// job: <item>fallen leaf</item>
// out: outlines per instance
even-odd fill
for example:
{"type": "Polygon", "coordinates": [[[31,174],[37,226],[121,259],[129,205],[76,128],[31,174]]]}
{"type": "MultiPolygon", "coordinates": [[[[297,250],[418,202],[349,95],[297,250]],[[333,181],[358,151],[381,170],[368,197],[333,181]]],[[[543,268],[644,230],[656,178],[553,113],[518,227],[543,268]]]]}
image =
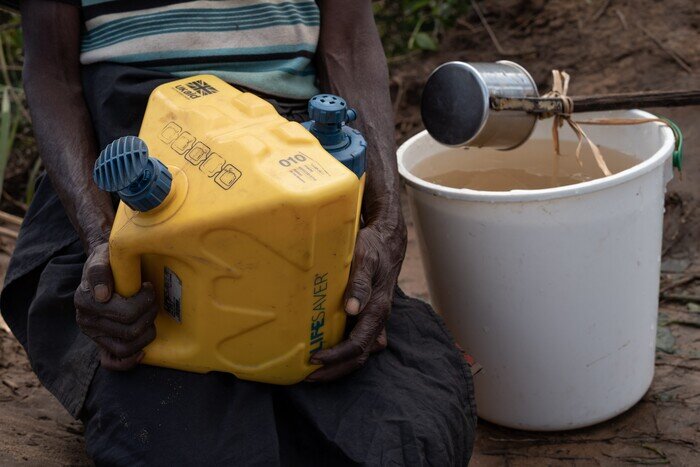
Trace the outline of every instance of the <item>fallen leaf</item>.
{"type": "Polygon", "coordinates": [[[657,328],[656,349],[665,353],[670,354],[675,353],[675,339],[669,328],[664,326],[660,326],[657,328]]]}
{"type": "Polygon", "coordinates": [[[669,258],[662,261],[661,266],[661,272],[670,272],[677,273],[685,271],[691,263],[689,259],[682,258],[682,259],[669,258]]]}

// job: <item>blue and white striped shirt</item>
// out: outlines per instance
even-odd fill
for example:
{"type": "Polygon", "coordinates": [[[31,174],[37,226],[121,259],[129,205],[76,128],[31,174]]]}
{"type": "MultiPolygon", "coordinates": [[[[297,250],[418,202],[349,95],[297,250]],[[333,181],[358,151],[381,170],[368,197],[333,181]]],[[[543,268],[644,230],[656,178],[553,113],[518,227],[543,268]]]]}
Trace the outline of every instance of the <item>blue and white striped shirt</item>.
{"type": "Polygon", "coordinates": [[[81,42],[81,63],[86,64],[109,61],[170,73],[181,78],[198,74],[213,74],[233,84],[237,84],[274,96],[297,99],[307,99],[318,92],[313,59],[317,47],[320,19],[318,5],[312,0],[203,0],[189,1],[167,0],[81,0],[84,25],[81,42]]]}

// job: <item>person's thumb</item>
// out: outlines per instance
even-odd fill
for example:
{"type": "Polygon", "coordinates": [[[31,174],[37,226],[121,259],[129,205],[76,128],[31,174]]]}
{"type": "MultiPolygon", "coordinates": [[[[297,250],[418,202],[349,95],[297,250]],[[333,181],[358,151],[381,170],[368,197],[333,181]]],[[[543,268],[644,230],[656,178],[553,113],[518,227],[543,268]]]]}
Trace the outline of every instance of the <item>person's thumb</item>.
{"type": "Polygon", "coordinates": [[[108,302],[111,298],[113,290],[113,277],[109,261],[109,249],[107,243],[103,243],[95,248],[86,261],[83,272],[83,286],[91,291],[94,300],[101,303],[108,302]]]}

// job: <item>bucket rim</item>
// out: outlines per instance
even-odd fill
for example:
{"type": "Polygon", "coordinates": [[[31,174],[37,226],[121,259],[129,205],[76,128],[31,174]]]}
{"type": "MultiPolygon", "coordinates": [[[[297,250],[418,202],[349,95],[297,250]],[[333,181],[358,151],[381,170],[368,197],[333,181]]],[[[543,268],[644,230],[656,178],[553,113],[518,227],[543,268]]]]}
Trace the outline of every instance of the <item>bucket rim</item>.
{"type": "MultiPolygon", "coordinates": [[[[566,186],[552,188],[532,190],[515,190],[506,192],[484,191],[452,188],[428,182],[411,173],[404,164],[404,158],[406,150],[417,141],[425,137],[432,138],[425,129],[404,142],[397,150],[397,156],[398,170],[401,177],[409,186],[423,192],[447,199],[486,202],[523,202],[542,201],[582,195],[606,189],[640,177],[661,165],[672,155],[675,142],[672,130],[658,121],[646,124],[660,126],[666,137],[660,148],[650,157],[638,164],[625,170],[610,176],[566,186]]],[[[650,118],[657,118],[652,114],[643,110],[633,109],[620,112],[627,117],[650,118]]]]}

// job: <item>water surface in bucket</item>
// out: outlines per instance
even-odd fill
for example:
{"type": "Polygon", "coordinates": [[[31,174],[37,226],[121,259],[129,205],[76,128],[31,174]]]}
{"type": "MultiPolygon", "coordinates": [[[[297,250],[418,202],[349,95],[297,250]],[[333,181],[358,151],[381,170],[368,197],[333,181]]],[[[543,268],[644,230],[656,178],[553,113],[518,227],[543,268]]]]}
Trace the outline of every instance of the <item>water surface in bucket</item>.
{"type": "MultiPolygon", "coordinates": [[[[428,182],[459,189],[466,188],[483,191],[499,191],[543,189],[574,184],[604,177],[595,161],[590,150],[586,145],[581,152],[582,166],[576,161],[575,153],[577,144],[569,141],[561,141],[560,151],[562,156],[555,157],[551,140],[531,140],[513,151],[502,151],[491,149],[450,149],[432,156],[420,162],[412,169],[412,173],[428,182]]],[[[631,156],[615,150],[601,146],[600,149],[610,170],[614,174],[636,165],[638,161],[631,156]]]]}

